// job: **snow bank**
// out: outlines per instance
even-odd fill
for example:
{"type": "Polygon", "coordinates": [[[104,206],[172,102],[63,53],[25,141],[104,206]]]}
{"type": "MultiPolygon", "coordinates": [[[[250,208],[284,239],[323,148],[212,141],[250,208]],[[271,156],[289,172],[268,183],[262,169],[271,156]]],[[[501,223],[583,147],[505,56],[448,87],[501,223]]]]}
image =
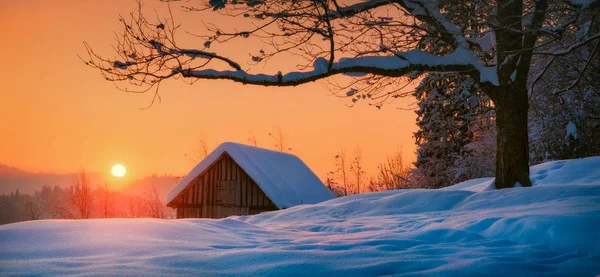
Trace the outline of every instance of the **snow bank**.
{"type": "Polygon", "coordinates": [[[158,275],[162,276],[179,275],[311,276],[320,275],[345,276],[403,275],[418,276],[596,276],[600,271],[600,157],[553,162],[531,167],[533,187],[498,190],[490,189],[491,179],[472,180],[444,190],[411,190],[389,191],[344,197],[312,205],[301,205],[281,211],[218,220],[198,219],[175,220],[131,219],[90,220],[82,221],[58,220],[27,222],[0,226],[0,275],[158,275]]]}
{"type": "MultiPolygon", "coordinates": [[[[587,158],[568,160],[554,161],[532,166],[530,169],[530,178],[532,182],[532,186],[565,186],[569,187],[575,185],[591,185],[600,186],[600,157],[591,157],[587,158]]],[[[466,181],[441,190],[464,190],[476,192],[495,190],[494,182],[494,178],[480,178],[466,181]]]]}

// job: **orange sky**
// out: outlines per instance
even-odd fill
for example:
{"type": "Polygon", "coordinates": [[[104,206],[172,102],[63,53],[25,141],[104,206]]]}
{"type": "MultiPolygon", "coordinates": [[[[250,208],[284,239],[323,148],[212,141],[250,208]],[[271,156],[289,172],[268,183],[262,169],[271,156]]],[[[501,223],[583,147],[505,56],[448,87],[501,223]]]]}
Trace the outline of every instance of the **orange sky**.
{"type": "MultiPolygon", "coordinates": [[[[3,32],[0,48],[3,57],[0,69],[0,162],[32,171],[71,172],[84,168],[88,171],[108,173],[114,163],[121,162],[128,168],[128,178],[137,178],[150,174],[185,174],[193,165],[185,155],[194,151],[197,136],[205,134],[214,146],[221,141],[246,142],[250,132],[255,134],[260,146],[272,147],[268,134],[278,125],[287,133],[293,152],[301,158],[322,178],[334,167],[334,153],[344,146],[350,154],[358,143],[362,147],[367,172],[374,173],[377,163],[402,145],[406,159],[413,159],[415,148],[412,133],[416,131],[414,111],[398,110],[407,107],[415,99],[403,99],[378,110],[365,104],[349,108],[345,105],[349,101],[330,96],[322,81],[294,88],[270,88],[247,86],[226,81],[201,81],[191,86],[174,79],[161,85],[162,103],[147,110],[138,109],[149,105],[152,94],[138,95],[121,92],[111,83],[104,81],[98,72],[83,65],[76,55],[85,55],[83,40],[89,42],[97,52],[110,56],[114,32],[119,30],[118,14],[127,14],[135,9],[135,1],[47,0],[20,1],[0,0],[0,22],[3,32]]],[[[200,20],[218,23],[219,17],[214,14],[202,17],[197,14],[176,12],[176,20],[183,23],[184,29],[203,28],[200,20]]],[[[164,5],[155,0],[148,0],[146,9],[164,12],[164,5]]],[[[286,60],[271,60],[264,71],[270,73],[286,60]]],[[[179,33],[188,45],[203,42],[179,33]]],[[[249,58],[246,51],[236,57],[249,58]]],[[[241,47],[235,41],[230,47],[241,47]]]]}

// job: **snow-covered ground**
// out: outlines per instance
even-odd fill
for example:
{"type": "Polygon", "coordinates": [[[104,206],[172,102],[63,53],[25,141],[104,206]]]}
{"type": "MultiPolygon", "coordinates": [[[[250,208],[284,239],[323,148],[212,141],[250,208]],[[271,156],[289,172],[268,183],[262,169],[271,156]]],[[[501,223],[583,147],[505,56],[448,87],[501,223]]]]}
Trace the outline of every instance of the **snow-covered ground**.
{"type": "Polygon", "coordinates": [[[189,219],[183,220],[129,219],[87,220],[83,221],[55,220],[18,223],[0,226],[0,275],[157,275],[161,276],[178,275],[209,276],[214,275],[307,276],[358,276],[387,275],[434,276],[594,276],[600,273],[600,156],[584,159],[552,162],[532,167],[531,174],[534,187],[492,190],[490,179],[471,180],[443,190],[410,190],[381,192],[340,198],[315,205],[303,205],[285,210],[246,217],[232,217],[221,220],[189,219]]]}

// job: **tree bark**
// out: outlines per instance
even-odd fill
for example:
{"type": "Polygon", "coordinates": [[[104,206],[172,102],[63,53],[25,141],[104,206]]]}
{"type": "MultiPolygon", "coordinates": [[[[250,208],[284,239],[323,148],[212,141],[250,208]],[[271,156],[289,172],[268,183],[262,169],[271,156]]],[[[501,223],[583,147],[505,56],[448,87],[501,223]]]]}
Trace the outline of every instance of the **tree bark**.
{"type": "Polygon", "coordinates": [[[496,122],[497,126],[497,143],[496,166],[496,172],[495,187],[499,189],[514,187],[517,182],[526,187],[531,186],[529,171],[528,118],[528,101],[526,84],[512,83],[497,90],[495,102],[497,118],[496,122]]]}

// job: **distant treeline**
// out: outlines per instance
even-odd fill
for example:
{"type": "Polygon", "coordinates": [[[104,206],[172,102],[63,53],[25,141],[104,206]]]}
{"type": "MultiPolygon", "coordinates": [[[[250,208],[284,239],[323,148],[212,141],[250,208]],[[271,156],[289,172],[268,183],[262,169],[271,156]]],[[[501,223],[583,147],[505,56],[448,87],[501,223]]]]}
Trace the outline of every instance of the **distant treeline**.
{"type": "Polygon", "coordinates": [[[358,144],[352,154],[347,154],[343,147],[335,156],[335,168],[328,173],[325,183],[329,190],[338,197],[356,194],[388,190],[419,188],[420,181],[418,175],[414,174],[409,162],[407,162],[403,159],[402,148],[398,148],[395,152],[387,156],[385,160],[379,163],[375,173],[367,173],[364,169],[363,155],[360,147],[358,144]]]}
{"type": "Polygon", "coordinates": [[[172,210],[166,207],[160,199],[159,194],[154,184],[147,191],[140,194],[127,193],[109,188],[107,185],[98,185],[93,188],[85,172],[81,172],[68,188],[45,186],[31,194],[22,194],[17,190],[8,194],[0,194],[0,224],[30,220],[51,219],[78,219],[101,218],[134,218],[141,217],[166,218],[172,210]]]}

